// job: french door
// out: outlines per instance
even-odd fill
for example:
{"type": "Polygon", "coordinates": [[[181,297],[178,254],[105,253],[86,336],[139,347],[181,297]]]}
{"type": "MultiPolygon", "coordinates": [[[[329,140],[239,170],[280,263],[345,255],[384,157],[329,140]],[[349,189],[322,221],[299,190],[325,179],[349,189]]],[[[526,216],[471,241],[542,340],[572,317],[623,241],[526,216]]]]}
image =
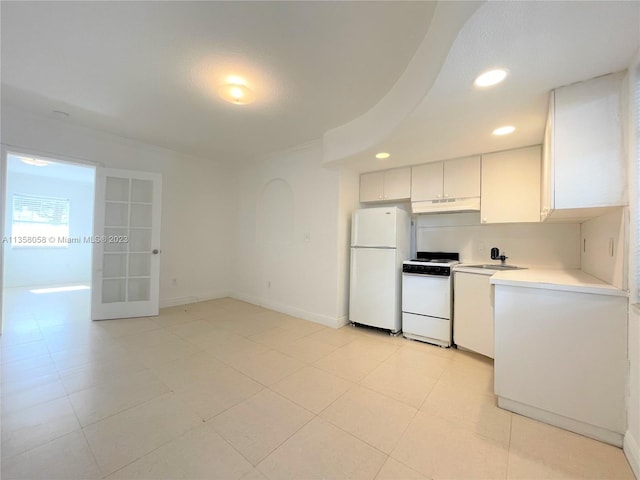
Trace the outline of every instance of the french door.
{"type": "Polygon", "coordinates": [[[98,168],[96,172],[94,234],[91,240],[93,244],[92,305],[92,320],[98,320],[158,315],[159,309],[160,230],[161,212],[161,175],[156,173],[98,168]]]}

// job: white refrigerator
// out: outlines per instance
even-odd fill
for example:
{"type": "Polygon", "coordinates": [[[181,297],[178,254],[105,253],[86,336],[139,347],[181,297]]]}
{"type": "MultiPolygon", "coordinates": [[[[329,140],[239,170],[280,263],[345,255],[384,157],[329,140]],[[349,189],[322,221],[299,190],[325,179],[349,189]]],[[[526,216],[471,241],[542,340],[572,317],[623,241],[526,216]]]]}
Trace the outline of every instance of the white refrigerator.
{"type": "Polygon", "coordinates": [[[354,323],[372,326],[389,330],[393,333],[401,331],[401,284],[402,262],[409,259],[411,223],[410,215],[405,211],[396,207],[358,209],[353,213],[351,239],[349,320],[354,323]]]}

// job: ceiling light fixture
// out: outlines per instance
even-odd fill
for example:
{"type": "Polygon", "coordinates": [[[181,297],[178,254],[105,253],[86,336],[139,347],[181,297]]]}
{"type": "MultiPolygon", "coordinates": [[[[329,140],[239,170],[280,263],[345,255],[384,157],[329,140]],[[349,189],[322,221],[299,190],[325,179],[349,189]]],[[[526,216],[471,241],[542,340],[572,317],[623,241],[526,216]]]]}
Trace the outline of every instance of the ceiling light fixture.
{"type": "Polygon", "coordinates": [[[474,85],[481,88],[489,87],[497,84],[501,82],[505,79],[507,75],[507,71],[502,69],[495,69],[483,73],[476,78],[474,82],[474,85]]]}
{"type": "Polygon", "coordinates": [[[42,167],[42,166],[46,166],[50,164],[50,162],[45,160],[40,159],[31,157],[19,157],[20,161],[28,165],[42,167]]]}
{"type": "Polygon", "coordinates": [[[378,159],[385,159],[390,157],[390,154],[386,152],[380,152],[375,155],[375,157],[378,159]]]}
{"type": "Polygon", "coordinates": [[[237,77],[229,77],[226,84],[218,88],[218,95],[226,101],[238,105],[245,105],[253,102],[255,98],[253,91],[246,86],[244,80],[237,77]]]}
{"type": "Polygon", "coordinates": [[[498,136],[507,135],[512,133],[517,129],[513,126],[503,126],[493,130],[492,134],[498,136]]]}

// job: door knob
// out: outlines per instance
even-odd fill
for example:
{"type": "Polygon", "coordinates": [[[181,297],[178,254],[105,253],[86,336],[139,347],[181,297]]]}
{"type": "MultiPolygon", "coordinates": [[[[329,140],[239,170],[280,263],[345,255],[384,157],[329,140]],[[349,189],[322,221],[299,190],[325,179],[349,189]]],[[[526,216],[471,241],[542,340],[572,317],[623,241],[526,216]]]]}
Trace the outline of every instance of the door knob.
{"type": "Polygon", "coordinates": [[[156,249],[153,249],[152,252],[152,254],[156,255],[160,253],[160,250],[156,249]]]}

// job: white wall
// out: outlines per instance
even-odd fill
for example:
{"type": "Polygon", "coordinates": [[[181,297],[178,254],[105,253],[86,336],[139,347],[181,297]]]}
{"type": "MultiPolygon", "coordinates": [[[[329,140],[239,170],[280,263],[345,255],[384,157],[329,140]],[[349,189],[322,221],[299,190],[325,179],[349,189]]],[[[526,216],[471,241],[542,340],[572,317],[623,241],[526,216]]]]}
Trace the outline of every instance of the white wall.
{"type": "Polygon", "coordinates": [[[344,168],[340,170],[338,208],[338,300],[337,304],[338,308],[338,325],[348,324],[350,265],[350,247],[351,227],[352,213],[360,206],[359,199],[359,175],[357,172],[344,168]]]}
{"type": "Polygon", "coordinates": [[[277,310],[331,326],[338,325],[338,216],[339,172],[322,167],[320,143],[312,144],[273,155],[239,171],[236,180],[236,190],[238,205],[235,244],[236,255],[233,264],[233,292],[236,297],[277,310]]]}
{"type": "Polygon", "coordinates": [[[507,263],[524,267],[535,266],[539,268],[580,268],[579,244],[580,240],[580,224],[516,224],[480,225],[479,213],[459,213],[455,214],[417,215],[416,241],[417,251],[440,251],[459,252],[462,263],[491,263],[490,249],[497,246],[508,258],[507,263]]]}
{"type": "Polygon", "coordinates": [[[640,126],[634,122],[633,118],[640,118],[640,112],[635,112],[633,106],[635,95],[635,85],[638,80],[638,70],[640,66],[640,51],[638,51],[633,62],[631,63],[626,81],[626,95],[623,95],[623,105],[629,107],[623,112],[626,128],[627,149],[629,188],[629,206],[630,218],[628,242],[629,247],[628,282],[630,293],[629,321],[628,326],[629,386],[629,393],[627,401],[627,431],[624,442],[624,450],[637,478],[640,478],[640,309],[637,304],[638,300],[637,294],[639,286],[637,279],[637,273],[640,266],[638,262],[639,253],[637,247],[640,236],[637,223],[640,213],[639,209],[638,164],[640,160],[640,140],[637,136],[640,126]]]}
{"type": "Polygon", "coordinates": [[[621,208],[590,220],[581,224],[581,265],[583,271],[621,289],[627,289],[626,249],[628,216],[628,210],[621,208]]]}
{"type": "MultiPolygon", "coordinates": [[[[5,266],[4,287],[28,287],[42,285],[88,283],[91,278],[92,247],[90,243],[71,243],[64,248],[15,247],[7,242],[4,246],[4,258],[5,266]]],[[[53,179],[39,175],[32,175],[10,171],[7,177],[6,196],[8,200],[5,210],[5,217],[10,222],[12,218],[12,198],[14,194],[37,195],[68,199],[70,203],[69,216],[69,237],[82,238],[93,235],[93,214],[94,192],[93,183],[53,179]]],[[[6,227],[7,235],[12,235],[11,223],[6,227]]]]}
{"type": "Polygon", "coordinates": [[[34,151],[46,156],[63,159],[78,159],[97,163],[106,167],[155,172],[163,174],[162,215],[160,299],[161,306],[228,295],[230,286],[229,278],[233,245],[233,233],[230,227],[234,223],[235,209],[232,181],[234,177],[231,170],[222,166],[213,159],[201,159],[101,132],[54,119],[42,117],[16,108],[3,106],[0,138],[3,144],[34,151]]]}

